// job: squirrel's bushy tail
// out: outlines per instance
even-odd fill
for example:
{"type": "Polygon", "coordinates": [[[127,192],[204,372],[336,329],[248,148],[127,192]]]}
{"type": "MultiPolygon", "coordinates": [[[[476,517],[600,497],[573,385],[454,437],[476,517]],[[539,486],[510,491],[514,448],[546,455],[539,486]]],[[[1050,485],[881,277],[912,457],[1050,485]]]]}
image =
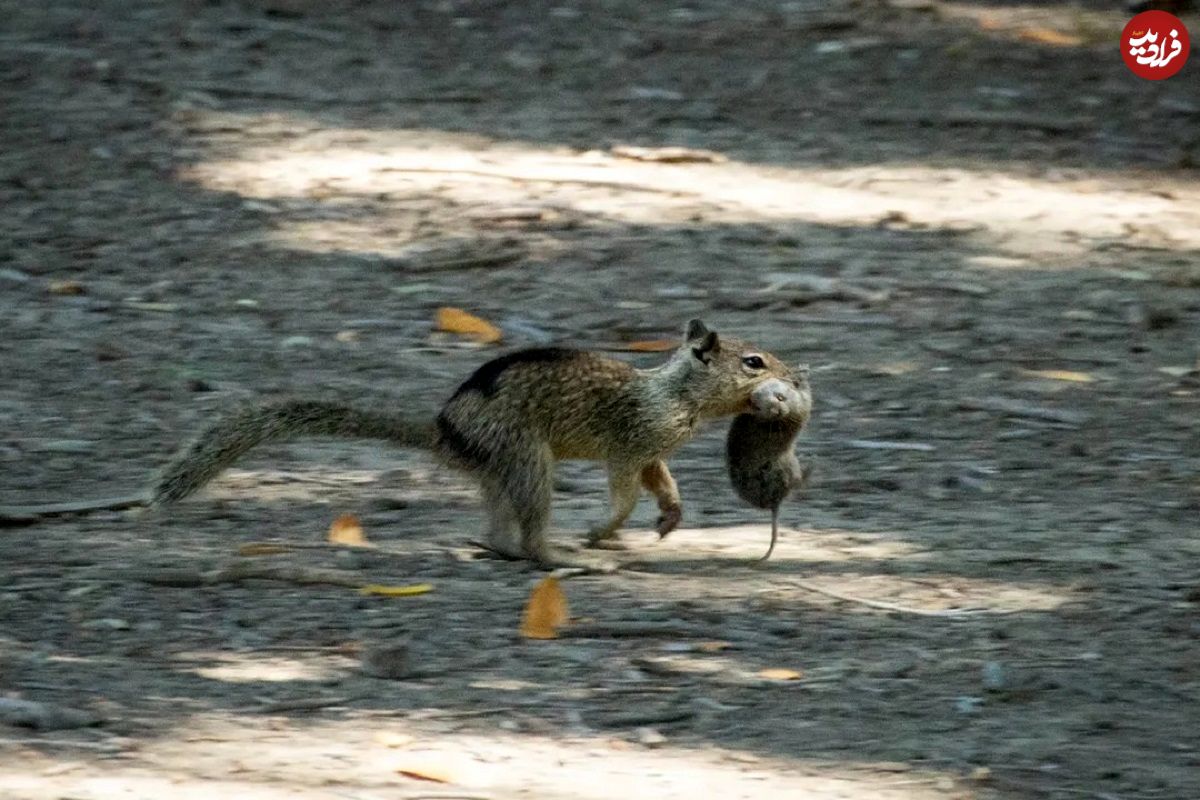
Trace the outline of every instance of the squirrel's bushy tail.
{"type": "Polygon", "coordinates": [[[395,414],[374,411],[329,401],[286,400],[241,408],[223,417],[198,436],[172,460],[154,486],[151,504],[158,505],[173,502],[194,493],[251,449],[263,443],[305,436],[388,440],[402,445],[430,449],[433,441],[433,427],[431,421],[418,421],[395,414]]]}

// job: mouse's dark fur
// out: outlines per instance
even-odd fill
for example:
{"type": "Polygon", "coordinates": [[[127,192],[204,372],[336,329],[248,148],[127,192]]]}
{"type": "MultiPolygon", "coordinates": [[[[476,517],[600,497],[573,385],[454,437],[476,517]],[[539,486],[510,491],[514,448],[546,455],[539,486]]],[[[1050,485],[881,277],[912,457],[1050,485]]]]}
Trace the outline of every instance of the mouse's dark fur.
{"type": "Polygon", "coordinates": [[[810,473],[808,465],[801,465],[794,452],[795,439],[808,422],[812,407],[811,392],[807,377],[807,369],[801,369],[795,382],[772,378],[757,388],[751,398],[752,411],[735,417],[728,433],[726,445],[726,460],[731,482],[739,497],[756,507],[770,510],[772,515],[770,547],[761,561],[769,559],[777,542],[779,509],[782,502],[790,493],[806,484],[810,473]]]}

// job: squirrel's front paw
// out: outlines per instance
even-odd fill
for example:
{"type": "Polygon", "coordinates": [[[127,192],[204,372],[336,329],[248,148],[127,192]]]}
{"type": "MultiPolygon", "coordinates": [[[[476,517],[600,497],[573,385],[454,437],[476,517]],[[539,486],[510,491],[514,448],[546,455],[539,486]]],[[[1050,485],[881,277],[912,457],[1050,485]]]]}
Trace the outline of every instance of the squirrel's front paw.
{"type": "Polygon", "coordinates": [[[664,538],[672,531],[676,529],[682,520],[682,509],[679,504],[675,504],[663,509],[661,514],[657,521],[656,530],[660,538],[664,538]]]}
{"type": "Polygon", "coordinates": [[[603,526],[588,531],[586,547],[594,549],[615,550],[626,550],[630,548],[621,541],[618,530],[603,526]]]}

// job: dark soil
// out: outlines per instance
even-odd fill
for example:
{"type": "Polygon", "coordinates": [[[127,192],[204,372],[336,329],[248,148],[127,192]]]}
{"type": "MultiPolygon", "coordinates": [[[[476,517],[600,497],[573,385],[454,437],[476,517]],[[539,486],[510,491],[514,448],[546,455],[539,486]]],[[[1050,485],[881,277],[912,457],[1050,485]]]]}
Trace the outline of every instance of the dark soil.
{"type": "MultiPolygon", "coordinates": [[[[800,447],[818,473],[806,495],[785,505],[783,540],[767,567],[753,564],[768,544],[767,514],[742,506],[727,484],[719,425],[672,458],[685,502],[684,528],[657,544],[652,502],[638,507],[619,575],[575,577],[563,584],[584,635],[531,643],[515,634],[536,569],[479,557],[481,511],[470,485],[423,454],[363,443],[305,442],[263,448],[197,498],[163,512],[104,512],[0,529],[0,703],[20,699],[86,710],[102,725],[45,732],[0,724],[0,795],[22,799],[140,797],[809,797],[1182,800],[1200,797],[1200,181],[1200,63],[1159,84],[1129,74],[1114,42],[1128,14],[1109,2],[1017,7],[995,2],[465,2],[0,2],[0,504],[70,500],[136,492],[194,430],[244,397],[317,394],[430,410],[481,362],[507,348],[554,342],[599,349],[676,336],[691,316],[811,367],[817,411],[800,447]],[[366,598],[350,587],[258,579],[199,584],[203,571],[228,567],[333,570],[351,582],[434,586],[420,597],[366,598]],[[321,542],[333,517],[355,512],[378,551],[319,549],[239,556],[247,542],[321,542]],[[486,348],[431,329],[440,306],[460,307],[501,325],[506,341],[486,348]],[[657,163],[618,157],[621,146],[700,148],[724,156],[713,163],[657,163]]],[[[604,475],[594,466],[564,464],[555,509],[556,540],[575,543],[605,509],[604,475]]],[[[664,355],[627,354],[647,367],[664,355]]]]}

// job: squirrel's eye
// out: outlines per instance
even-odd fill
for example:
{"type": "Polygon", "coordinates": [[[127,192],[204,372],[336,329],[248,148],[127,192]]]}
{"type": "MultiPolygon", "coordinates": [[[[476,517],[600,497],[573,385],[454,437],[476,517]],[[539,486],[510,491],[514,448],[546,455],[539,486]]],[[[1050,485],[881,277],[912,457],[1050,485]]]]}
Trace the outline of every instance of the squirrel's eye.
{"type": "Polygon", "coordinates": [[[743,357],[742,362],[748,368],[756,370],[762,369],[766,366],[763,360],[759,355],[750,355],[743,357]]]}

